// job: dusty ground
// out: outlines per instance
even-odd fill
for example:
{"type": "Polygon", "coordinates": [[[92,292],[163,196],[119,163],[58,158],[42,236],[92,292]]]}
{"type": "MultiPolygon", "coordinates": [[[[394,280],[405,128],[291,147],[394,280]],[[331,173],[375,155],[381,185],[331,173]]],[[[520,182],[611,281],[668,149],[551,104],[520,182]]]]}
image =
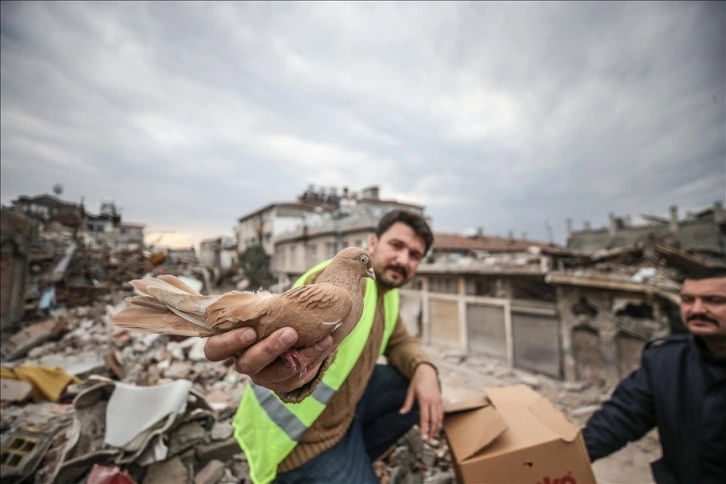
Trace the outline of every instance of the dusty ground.
{"type": "MultiPolygon", "coordinates": [[[[607,393],[607,389],[600,389],[587,386],[569,384],[536,374],[507,368],[505,363],[494,359],[468,357],[464,358],[456,352],[448,352],[432,347],[426,348],[439,366],[445,400],[452,400],[469,395],[486,386],[514,385],[520,383],[527,384],[552,401],[576,423],[583,426],[592,412],[591,407],[599,404],[607,393]]],[[[660,448],[655,429],[638,442],[630,444],[616,453],[593,464],[593,469],[598,483],[619,483],[638,484],[653,483],[649,463],[660,458],[660,448]]]]}

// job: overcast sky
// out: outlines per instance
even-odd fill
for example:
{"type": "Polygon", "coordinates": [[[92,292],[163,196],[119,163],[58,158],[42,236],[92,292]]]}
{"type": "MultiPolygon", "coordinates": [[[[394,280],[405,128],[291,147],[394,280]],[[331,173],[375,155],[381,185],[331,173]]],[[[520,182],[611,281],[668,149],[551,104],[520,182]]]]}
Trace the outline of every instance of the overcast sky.
{"type": "Polygon", "coordinates": [[[161,242],[176,246],[197,244],[200,239],[232,234],[238,218],[273,202],[292,201],[310,185],[361,188],[378,184],[381,197],[423,204],[437,232],[459,232],[481,226],[488,235],[523,235],[547,242],[549,219],[555,243],[565,243],[567,217],[577,230],[588,220],[595,227],[606,226],[609,212],[641,222],[640,213],[667,217],[669,206],[678,204],[680,215],[707,208],[726,197],[725,3],[721,2],[374,3],[370,2],[273,3],[3,2],[1,9],[1,198],[4,206],[21,195],[53,194],[53,184],[63,185],[62,199],[77,202],[83,198],[89,211],[97,214],[102,200],[115,201],[125,221],[146,224],[146,232],[171,231],[161,242]]]}

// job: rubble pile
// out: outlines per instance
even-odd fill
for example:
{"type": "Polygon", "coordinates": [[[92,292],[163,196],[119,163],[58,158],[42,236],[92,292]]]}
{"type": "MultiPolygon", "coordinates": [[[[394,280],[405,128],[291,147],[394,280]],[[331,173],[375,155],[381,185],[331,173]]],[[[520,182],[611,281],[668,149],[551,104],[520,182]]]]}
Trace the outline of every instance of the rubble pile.
{"type": "MultiPolygon", "coordinates": [[[[204,339],[175,337],[119,331],[111,325],[110,318],[127,303],[121,301],[116,304],[84,306],[56,312],[46,320],[28,327],[7,339],[3,347],[11,358],[3,362],[4,371],[18,373],[17,379],[3,377],[1,430],[3,445],[2,482],[104,482],[102,476],[116,472],[119,482],[153,483],[158,482],[233,483],[248,482],[246,462],[232,434],[231,420],[247,381],[231,364],[212,363],[205,359],[203,351],[204,339]],[[54,395],[39,376],[41,369],[53,369],[53,379],[62,383],[54,395]],[[35,387],[45,391],[42,397],[34,398],[35,387]],[[14,450],[13,446],[29,448],[23,452],[14,450]]],[[[451,482],[454,477],[445,441],[423,443],[415,429],[375,465],[383,482],[451,482]]]]}
{"type": "MultiPolygon", "coordinates": [[[[231,421],[248,379],[235,371],[231,361],[215,364],[204,359],[204,339],[124,332],[112,326],[111,318],[125,306],[124,298],[134,293],[128,280],[167,273],[181,277],[207,295],[241,287],[244,282],[237,271],[213,271],[163,253],[111,248],[68,232],[66,227],[49,225],[38,241],[26,247],[18,242],[13,257],[27,257],[28,279],[23,282],[23,316],[15,325],[3,326],[0,434],[2,449],[0,476],[3,483],[133,483],[144,484],[191,482],[201,484],[249,482],[247,463],[232,433],[231,421]]],[[[582,425],[614,388],[585,383],[569,383],[510,368],[506,362],[427,347],[439,369],[445,399],[452,401],[491,386],[528,385],[555,403],[575,422],[582,425]]],[[[568,272],[550,273],[552,278],[571,284],[583,281],[592,286],[624,288],[648,286],[649,291],[671,301],[677,296],[678,272],[660,261],[663,256],[678,261],[680,269],[702,263],[694,257],[655,246],[657,257],[649,257],[642,248],[610,250],[587,257],[565,259],[568,272]]],[[[449,483],[455,480],[451,456],[443,432],[434,442],[423,442],[415,427],[373,466],[383,484],[449,483]]],[[[653,431],[648,437],[593,467],[602,481],[650,482],[648,462],[658,458],[658,444],[653,431]]],[[[625,314],[617,321],[623,330],[657,332],[625,314]]]]}
{"type": "MultiPolygon", "coordinates": [[[[127,304],[123,299],[134,294],[128,280],[167,273],[181,277],[201,291],[218,293],[237,287],[242,278],[236,271],[211,271],[182,259],[170,258],[163,253],[112,249],[89,238],[75,237],[67,227],[52,224],[18,255],[28,257],[22,318],[14,324],[3,326],[0,434],[2,445],[0,476],[7,483],[180,483],[237,483],[249,481],[246,460],[232,434],[232,418],[248,379],[234,370],[231,362],[211,363],[203,356],[204,339],[127,332],[114,327],[110,319],[127,304]]],[[[449,454],[444,440],[424,444],[414,430],[375,465],[382,482],[449,482],[453,480],[449,454]]]]}
{"type": "MultiPolygon", "coordinates": [[[[108,320],[121,304],[73,308],[46,321],[29,327],[7,340],[15,358],[2,364],[9,371],[55,368],[62,371],[69,383],[55,399],[35,402],[27,388],[8,392],[3,386],[2,405],[3,454],[7,440],[28,441],[28,433],[43,433],[49,442],[34,448],[46,458],[33,469],[3,464],[3,480],[35,474],[35,482],[81,482],[95,465],[128,467],[131,476],[138,482],[161,461],[177,458],[193,477],[225,452],[231,458],[239,452],[229,424],[234,404],[244,385],[243,377],[228,366],[205,361],[202,348],[203,341],[196,338],[176,342],[165,336],[114,331],[108,320]],[[141,390],[163,389],[162,398],[141,390]],[[113,428],[127,431],[120,437],[110,433],[113,428]],[[34,340],[38,345],[25,352],[16,349],[30,346],[34,340]],[[64,321],[62,335],[57,329],[56,321],[64,321]],[[174,405],[170,406],[170,394],[175,395],[174,405]],[[150,413],[146,422],[138,417],[150,413]]],[[[26,378],[28,387],[45,386],[39,379],[26,378]]]]}
{"type": "MultiPolygon", "coordinates": [[[[86,306],[55,312],[48,320],[35,324],[5,340],[3,347],[15,347],[15,358],[3,362],[3,369],[54,368],[69,382],[54,400],[33,398],[33,387],[39,384],[3,378],[1,425],[3,451],[2,482],[27,482],[102,483],[112,474],[118,483],[232,483],[249,482],[245,460],[232,434],[231,420],[247,380],[232,365],[208,362],[203,355],[204,339],[174,337],[118,331],[109,323],[111,316],[126,304],[122,300],[115,304],[86,306]],[[26,453],[12,450],[12,444],[31,446],[26,453]],[[23,389],[5,387],[10,382],[28,385],[23,389]]],[[[484,387],[525,383],[552,400],[578,422],[583,423],[610,391],[585,384],[566,383],[507,367],[505,362],[477,358],[429,347],[429,351],[439,367],[446,400],[464,397],[484,387]]],[[[383,483],[450,483],[455,481],[450,454],[443,434],[434,442],[423,442],[415,426],[397,445],[373,465],[383,483]]],[[[658,448],[653,436],[641,443],[640,454],[651,456],[658,448]]],[[[638,475],[631,462],[630,476],[638,475]]]]}

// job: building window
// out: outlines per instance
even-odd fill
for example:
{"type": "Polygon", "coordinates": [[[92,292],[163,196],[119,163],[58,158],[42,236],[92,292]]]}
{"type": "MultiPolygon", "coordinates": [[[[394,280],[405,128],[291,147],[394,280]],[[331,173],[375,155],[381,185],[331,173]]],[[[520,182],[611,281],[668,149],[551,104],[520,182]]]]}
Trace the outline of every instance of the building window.
{"type": "Polygon", "coordinates": [[[495,296],[494,284],[492,280],[484,279],[474,279],[472,280],[467,280],[466,285],[466,294],[474,296],[495,296]]]}
{"type": "Polygon", "coordinates": [[[435,292],[451,294],[458,294],[458,286],[456,277],[436,276],[432,276],[429,281],[429,292],[435,292]]]}
{"type": "Polygon", "coordinates": [[[511,280],[512,294],[512,298],[519,299],[524,299],[541,300],[551,302],[555,302],[555,291],[554,287],[547,284],[543,279],[521,278],[514,278],[511,280]]]}
{"type": "Polygon", "coordinates": [[[318,245],[314,244],[309,246],[308,251],[309,251],[308,264],[312,266],[318,263],[317,248],[317,246],[318,245]]]}
{"type": "Polygon", "coordinates": [[[423,287],[423,282],[421,278],[419,277],[414,277],[413,279],[403,286],[403,288],[411,290],[416,290],[421,291],[423,287]]]}
{"type": "Polygon", "coordinates": [[[335,256],[336,255],[335,248],[335,243],[333,242],[330,242],[326,243],[326,249],[327,257],[331,258],[335,256]]]}
{"type": "Polygon", "coordinates": [[[296,262],[296,247],[294,246],[290,246],[289,250],[290,252],[290,264],[291,266],[295,266],[296,262]]]}

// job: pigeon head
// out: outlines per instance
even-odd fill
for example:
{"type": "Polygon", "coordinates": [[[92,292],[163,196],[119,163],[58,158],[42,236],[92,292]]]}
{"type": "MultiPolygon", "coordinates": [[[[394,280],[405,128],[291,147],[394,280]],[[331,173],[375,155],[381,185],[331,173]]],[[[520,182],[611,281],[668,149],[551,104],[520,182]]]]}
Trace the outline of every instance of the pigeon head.
{"type": "Polygon", "coordinates": [[[359,275],[359,279],[364,277],[368,277],[375,280],[375,274],[373,268],[370,254],[367,250],[356,247],[350,247],[342,250],[337,254],[331,262],[331,267],[336,266],[359,275]]]}

